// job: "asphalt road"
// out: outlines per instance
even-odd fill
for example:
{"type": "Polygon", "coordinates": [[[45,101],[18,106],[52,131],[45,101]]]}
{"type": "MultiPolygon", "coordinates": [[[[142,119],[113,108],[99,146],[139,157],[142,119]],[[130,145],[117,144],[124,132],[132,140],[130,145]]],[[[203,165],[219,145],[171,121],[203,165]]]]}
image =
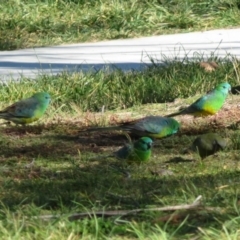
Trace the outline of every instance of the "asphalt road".
{"type": "Polygon", "coordinates": [[[220,57],[225,57],[230,54],[240,59],[240,28],[237,29],[225,29],[188,33],[167,35],[130,39],[106,41],[93,43],[86,43],[37,48],[26,49],[11,51],[4,51],[0,52],[0,80],[5,81],[11,79],[17,80],[22,76],[33,78],[40,74],[56,74],[62,71],[97,70],[104,67],[111,68],[119,68],[125,71],[132,69],[140,70],[150,64],[152,58],[155,62],[162,63],[166,59],[176,59],[180,60],[187,56],[190,60],[203,56],[205,59],[213,54],[220,57]]]}

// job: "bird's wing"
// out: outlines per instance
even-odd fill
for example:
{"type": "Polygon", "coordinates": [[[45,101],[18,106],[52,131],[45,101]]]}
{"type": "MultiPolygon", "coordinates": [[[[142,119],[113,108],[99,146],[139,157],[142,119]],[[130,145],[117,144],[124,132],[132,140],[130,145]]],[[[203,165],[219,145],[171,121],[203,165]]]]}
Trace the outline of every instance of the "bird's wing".
{"type": "Polygon", "coordinates": [[[157,134],[162,131],[165,127],[169,125],[168,119],[166,118],[161,118],[153,116],[149,116],[149,117],[143,119],[138,122],[134,125],[134,127],[137,131],[141,131],[143,133],[157,134]]]}
{"type": "Polygon", "coordinates": [[[38,103],[39,102],[35,99],[31,98],[27,99],[25,99],[15,103],[6,108],[2,111],[0,113],[5,113],[11,115],[15,117],[21,118],[30,118],[34,116],[34,111],[36,110],[38,103]]]}
{"type": "Polygon", "coordinates": [[[216,139],[216,144],[223,150],[227,145],[227,144],[226,140],[222,139],[216,139]]]}
{"type": "Polygon", "coordinates": [[[210,97],[208,93],[207,95],[204,96],[195,101],[195,102],[181,112],[186,113],[193,113],[198,111],[202,111],[204,106],[204,104],[209,98],[210,97]]]}
{"type": "Polygon", "coordinates": [[[126,144],[125,146],[121,148],[117,151],[113,153],[114,156],[119,159],[126,160],[131,152],[133,151],[133,146],[130,144],[126,144]]]}

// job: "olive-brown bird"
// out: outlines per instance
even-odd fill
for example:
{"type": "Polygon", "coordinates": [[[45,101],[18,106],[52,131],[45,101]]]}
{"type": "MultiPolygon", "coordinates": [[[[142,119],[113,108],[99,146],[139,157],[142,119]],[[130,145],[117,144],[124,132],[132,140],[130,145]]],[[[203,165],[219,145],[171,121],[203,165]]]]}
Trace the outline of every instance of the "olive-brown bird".
{"type": "Polygon", "coordinates": [[[199,154],[202,160],[203,159],[217,152],[218,151],[222,150],[226,147],[227,143],[227,141],[219,135],[215,133],[206,133],[208,134],[204,134],[196,138],[192,144],[191,149],[192,150],[199,153],[199,154]]]}

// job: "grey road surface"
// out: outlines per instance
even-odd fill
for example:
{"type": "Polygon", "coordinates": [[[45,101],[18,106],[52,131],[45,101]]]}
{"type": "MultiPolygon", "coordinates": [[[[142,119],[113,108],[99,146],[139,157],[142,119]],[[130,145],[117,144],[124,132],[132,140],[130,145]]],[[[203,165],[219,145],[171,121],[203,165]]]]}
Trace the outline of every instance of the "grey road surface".
{"type": "Polygon", "coordinates": [[[0,52],[0,78],[3,82],[9,79],[17,79],[23,76],[33,78],[40,74],[56,74],[65,70],[69,71],[88,70],[97,70],[104,67],[111,68],[117,67],[125,71],[132,69],[141,70],[147,65],[151,63],[151,59],[157,62],[161,63],[167,58],[180,60],[187,56],[190,59],[202,56],[207,58],[213,53],[215,56],[224,57],[229,54],[240,58],[240,28],[238,29],[225,29],[179,34],[165,35],[132,39],[106,41],[93,43],[86,43],[34,48],[11,51],[4,51],[0,52]]]}

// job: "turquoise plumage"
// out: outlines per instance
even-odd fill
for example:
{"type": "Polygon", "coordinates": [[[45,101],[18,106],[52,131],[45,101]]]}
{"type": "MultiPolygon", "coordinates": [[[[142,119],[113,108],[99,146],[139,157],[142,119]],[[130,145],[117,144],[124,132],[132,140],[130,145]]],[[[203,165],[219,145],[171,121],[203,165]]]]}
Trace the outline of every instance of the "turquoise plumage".
{"type": "Polygon", "coordinates": [[[162,138],[177,133],[180,127],[180,124],[174,119],[165,117],[157,116],[148,116],[141,119],[130,121],[117,126],[103,127],[96,127],[85,130],[89,132],[96,131],[102,131],[117,130],[121,130],[129,132],[135,134],[139,136],[145,136],[153,138],[162,138]]]}
{"type": "Polygon", "coordinates": [[[111,155],[109,156],[113,156],[116,158],[120,160],[123,160],[127,162],[135,162],[139,163],[144,162],[150,161],[149,160],[151,156],[151,150],[153,142],[151,138],[147,137],[143,137],[133,143],[129,143],[124,146],[117,151],[115,152],[111,155]]]}
{"type": "Polygon", "coordinates": [[[0,118],[10,121],[11,121],[17,124],[26,124],[31,123],[38,120],[45,112],[49,104],[51,99],[49,94],[45,92],[40,92],[35,94],[31,97],[26,99],[21,100],[9,106],[0,112],[0,118]]]}

